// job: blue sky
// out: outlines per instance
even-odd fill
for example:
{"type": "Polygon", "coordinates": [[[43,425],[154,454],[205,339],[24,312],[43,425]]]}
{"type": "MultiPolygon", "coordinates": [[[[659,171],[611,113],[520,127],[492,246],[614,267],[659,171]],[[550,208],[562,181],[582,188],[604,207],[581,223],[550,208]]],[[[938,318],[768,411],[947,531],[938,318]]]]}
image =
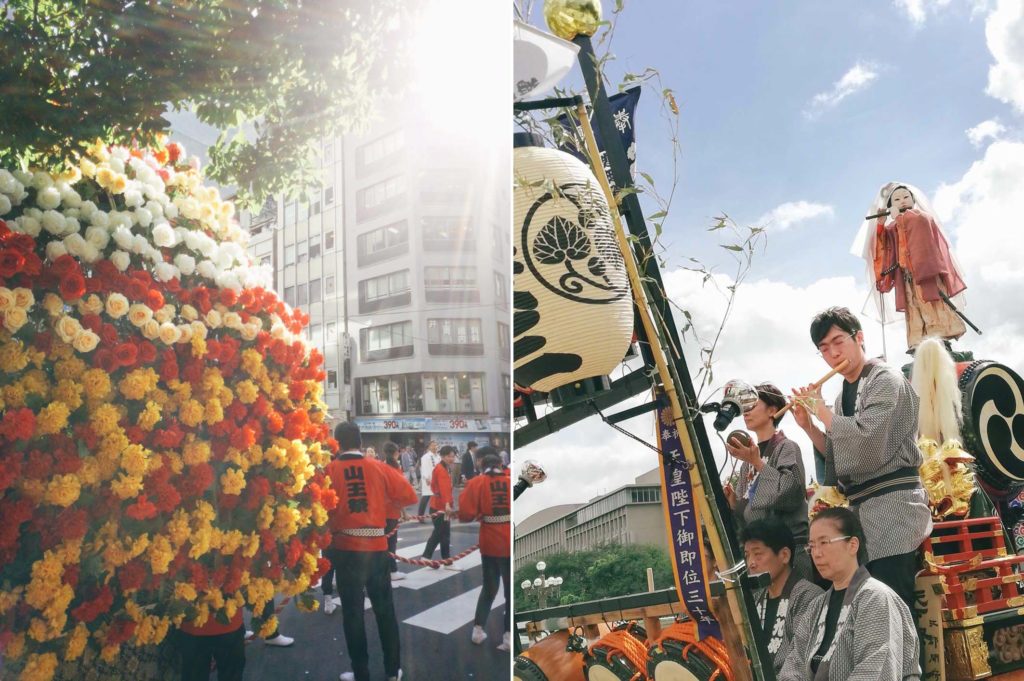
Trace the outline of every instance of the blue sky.
{"type": "MultiPolygon", "coordinates": [[[[669,246],[669,265],[663,273],[671,298],[690,311],[703,338],[713,337],[724,312],[724,300],[680,267],[690,255],[718,268],[720,285],[729,285],[734,267],[715,234],[706,232],[713,216],[725,211],[742,224],[761,224],[765,216],[778,216],[768,225],[768,246],[741,287],[716,352],[715,387],[730,378],[776,382],[783,390],[815,380],[828,371],[806,336],[813,314],[835,303],[860,312],[867,295],[864,261],[848,252],[868,206],[881,185],[895,179],[919,186],[931,200],[961,262],[968,286],[967,313],[985,331],[982,337],[969,332],[956,346],[1024,372],[1024,238],[1024,134],[1024,0],[877,0],[869,2],[705,3],[631,0],[618,18],[607,75],[616,86],[624,73],[656,68],[679,103],[682,164],[677,194],[661,241],[669,246]]],[[[517,457],[537,459],[549,470],[549,483],[561,479],[558,502],[582,501],[625,484],[657,463],[650,453],[593,419],[517,452],[517,457]]],[[[671,178],[669,135],[653,88],[640,99],[637,163],[663,189],[671,178]]],[[[907,359],[903,320],[886,327],[888,361],[901,366],[907,359]]],[[[863,317],[869,354],[883,353],[880,325],[863,317]]],[[[516,514],[520,519],[550,503],[541,496],[522,496],[516,514]]],[[[810,444],[790,418],[781,425],[810,458],[810,444]]],[[[652,424],[643,417],[625,423],[635,433],[649,438],[652,424]]],[[[697,367],[698,344],[688,337],[684,349],[692,373],[697,367]]],[[[824,388],[826,399],[839,392],[838,378],[824,388]]],[[[561,84],[579,90],[578,70],[561,84]]],[[[538,2],[530,21],[544,28],[538,2]]],[[[614,4],[605,1],[606,19],[614,4]]]]}

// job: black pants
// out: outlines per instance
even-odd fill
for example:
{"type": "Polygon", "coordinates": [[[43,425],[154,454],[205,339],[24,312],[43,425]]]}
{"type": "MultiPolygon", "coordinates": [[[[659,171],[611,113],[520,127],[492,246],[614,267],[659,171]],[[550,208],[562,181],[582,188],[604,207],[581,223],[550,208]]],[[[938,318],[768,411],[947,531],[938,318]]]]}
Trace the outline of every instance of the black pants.
{"type": "Polygon", "coordinates": [[[361,552],[330,549],[326,553],[336,570],[338,591],[340,595],[345,638],[356,681],[366,681],[370,679],[368,664],[367,636],[364,618],[364,592],[371,602],[381,642],[386,677],[397,676],[400,665],[400,648],[398,623],[396,618],[386,552],[361,552]]]}
{"type": "Polygon", "coordinates": [[[915,600],[915,576],[918,569],[918,551],[909,553],[895,555],[870,561],[866,566],[871,576],[889,586],[907,605],[916,623],[915,600]]]}
{"type": "Polygon", "coordinates": [[[418,512],[420,516],[424,515],[427,509],[432,495],[427,494],[422,496],[419,503],[418,512]]]}
{"type": "Polygon", "coordinates": [[[217,677],[219,681],[242,681],[245,664],[245,631],[242,625],[236,630],[225,634],[210,636],[198,636],[179,631],[178,638],[182,656],[182,681],[209,681],[211,658],[217,663],[217,677]]]}
{"type": "Polygon", "coordinates": [[[336,569],[333,560],[330,559],[330,549],[328,549],[323,551],[323,556],[329,560],[330,566],[321,579],[321,588],[325,598],[330,597],[335,593],[335,589],[336,569]]]}
{"type": "Polygon", "coordinates": [[[440,545],[441,558],[446,559],[450,557],[450,542],[451,522],[444,514],[433,517],[434,528],[427,542],[424,550],[423,557],[431,560],[435,549],[440,545]]]}
{"type": "Polygon", "coordinates": [[[483,627],[487,619],[497,592],[499,579],[502,583],[505,601],[504,620],[504,631],[509,632],[511,627],[510,606],[510,587],[511,557],[503,557],[481,556],[483,575],[483,583],[476,609],[474,624],[483,627]]]}
{"type": "MultiPolygon", "coordinates": [[[[398,542],[397,531],[394,534],[388,537],[388,551],[393,554],[397,553],[397,546],[398,542]]],[[[386,519],[385,532],[387,535],[398,526],[398,519],[386,519]]],[[[398,571],[397,560],[389,556],[388,558],[389,568],[389,572],[393,573],[398,571]]]]}

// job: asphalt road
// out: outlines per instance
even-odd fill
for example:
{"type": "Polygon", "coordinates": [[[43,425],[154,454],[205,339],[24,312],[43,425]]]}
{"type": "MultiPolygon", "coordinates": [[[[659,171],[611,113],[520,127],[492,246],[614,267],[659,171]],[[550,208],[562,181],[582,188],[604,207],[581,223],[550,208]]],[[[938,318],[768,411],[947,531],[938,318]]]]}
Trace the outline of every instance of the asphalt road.
{"type": "MultiPolygon", "coordinates": [[[[510,678],[511,653],[497,650],[502,638],[503,595],[500,588],[485,628],[489,638],[477,646],[470,641],[476,604],[482,581],[479,550],[456,563],[465,571],[436,570],[400,563],[399,568],[408,578],[393,583],[396,612],[400,627],[403,681],[498,681],[510,678]]],[[[317,598],[321,603],[320,612],[303,613],[289,603],[278,616],[282,633],[296,639],[290,648],[271,647],[257,638],[247,644],[244,680],[249,681],[336,681],[340,673],[351,669],[343,634],[340,608],[330,615],[323,612],[322,595],[317,588],[317,598]]],[[[430,523],[421,524],[414,521],[402,524],[398,531],[400,556],[419,557],[432,528],[430,523]]],[[[385,679],[379,639],[374,619],[367,600],[366,622],[368,633],[371,678],[385,679]]],[[[454,520],[452,526],[452,556],[478,543],[478,523],[464,524],[454,520]]],[[[416,507],[409,507],[407,513],[416,513],[416,507]]]]}

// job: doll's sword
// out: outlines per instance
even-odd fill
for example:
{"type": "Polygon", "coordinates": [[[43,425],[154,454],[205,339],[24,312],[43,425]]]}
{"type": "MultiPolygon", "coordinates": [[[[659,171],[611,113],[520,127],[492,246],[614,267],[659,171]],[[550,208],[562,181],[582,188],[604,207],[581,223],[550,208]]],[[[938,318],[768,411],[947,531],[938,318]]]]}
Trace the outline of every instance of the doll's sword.
{"type": "Polygon", "coordinates": [[[963,314],[943,291],[939,290],[939,294],[941,298],[948,307],[978,334],[982,336],[982,331],[963,314]]]}

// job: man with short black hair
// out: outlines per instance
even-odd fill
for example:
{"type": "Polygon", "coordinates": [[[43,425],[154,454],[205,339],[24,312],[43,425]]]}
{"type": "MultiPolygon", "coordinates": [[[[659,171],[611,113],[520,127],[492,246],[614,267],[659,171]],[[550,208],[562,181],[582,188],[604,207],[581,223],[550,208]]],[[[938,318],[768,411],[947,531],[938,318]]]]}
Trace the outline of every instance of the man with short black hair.
{"type": "Polygon", "coordinates": [[[475,453],[478,447],[476,441],[470,441],[467,445],[466,451],[462,456],[460,473],[463,483],[468,483],[472,478],[478,474],[478,470],[475,466],[474,462],[475,458],[475,453]]]}
{"type": "MultiPolygon", "coordinates": [[[[450,469],[454,463],[456,452],[455,446],[446,445],[440,449],[440,460],[432,472],[430,480],[432,494],[430,502],[430,507],[433,513],[433,520],[434,528],[426,543],[423,555],[423,559],[432,559],[434,549],[440,546],[441,559],[446,559],[450,558],[451,517],[454,513],[454,502],[453,485],[450,473],[450,469]]],[[[452,565],[446,565],[445,568],[455,571],[460,570],[452,565]]]]}
{"type": "Polygon", "coordinates": [[[793,412],[798,424],[808,435],[825,466],[824,485],[839,485],[864,528],[868,555],[867,569],[872,576],[892,588],[913,612],[918,548],[932,530],[931,514],[918,469],[923,459],[916,444],[919,400],[909,382],[897,369],[865,355],[863,334],[859,320],[847,308],[833,307],[814,317],[809,333],[825,362],[834,369],[845,360],[849,363],[840,372],[845,380],[833,410],[822,400],[820,387],[809,386],[793,391],[797,401],[793,412]],[[823,425],[822,429],[810,422],[812,415],[823,425]]]}
{"type": "Polygon", "coordinates": [[[807,607],[816,596],[822,593],[822,589],[809,581],[800,577],[793,569],[793,559],[796,549],[794,537],[788,526],[779,519],[767,518],[752,521],[744,527],[741,536],[748,573],[752,575],[767,572],[771,578],[771,582],[764,592],[757,596],[758,615],[768,651],[772,656],[776,675],[780,671],[791,648],[796,624],[806,615],[807,607]]]}
{"type": "Polygon", "coordinates": [[[477,450],[480,475],[468,482],[460,497],[459,504],[459,517],[462,522],[480,521],[479,542],[483,572],[483,583],[476,610],[471,640],[476,644],[481,644],[486,638],[484,627],[497,591],[499,579],[502,583],[505,601],[503,642],[497,647],[504,651],[510,650],[511,600],[510,586],[511,570],[510,546],[511,496],[510,476],[493,447],[485,446],[477,450]]]}
{"type": "Polygon", "coordinates": [[[364,619],[364,593],[370,599],[380,635],[385,671],[389,681],[401,678],[398,622],[395,614],[384,529],[388,507],[392,505],[402,507],[415,503],[416,493],[399,471],[379,461],[365,458],[360,451],[361,439],[358,425],[344,421],[335,428],[334,436],[342,452],[327,465],[326,472],[338,497],[337,506],[330,512],[329,523],[332,533],[331,547],[324,553],[335,569],[346,642],[354,671],[342,673],[341,681],[369,681],[367,640],[364,619]]]}

